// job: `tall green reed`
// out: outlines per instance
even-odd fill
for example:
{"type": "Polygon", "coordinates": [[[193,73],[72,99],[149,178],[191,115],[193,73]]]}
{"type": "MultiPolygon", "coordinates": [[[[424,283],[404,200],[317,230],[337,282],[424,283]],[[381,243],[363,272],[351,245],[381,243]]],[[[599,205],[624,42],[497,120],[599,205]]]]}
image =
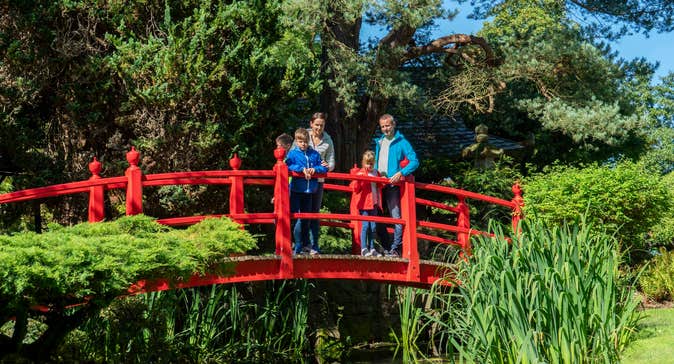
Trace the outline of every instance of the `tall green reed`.
{"type": "Polygon", "coordinates": [[[303,359],[309,348],[307,321],[310,283],[306,281],[286,281],[282,282],[265,282],[261,293],[264,297],[257,297],[246,290],[241,290],[235,285],[216,285],[207,287],[152,293],[120,299],[100,317],[85,324],[80,331],[75,332],[67,344],[71,348],[69,359],[94,362],[186,362],[190,363],[296,361],[303,359]]]}
{"type": "Polygon", "coordinates": [[[404,362],[415,362],[417,358],[424,355],[417,344],[422,335],[423,324],[421,320],[423,316],[423,308],[418,307],[417,303],[423,294],[416,288],[407,287],[399,291],[398,304],[400,323],[400,335],[393,330],[392,334],[396,342],[396,349],[393,356],[397,356],[398,352],[402,351],[402,358],[404,362]]]}
{"type": "Polygon", "coordinates": [[[445,353],[458,352],[461,361],[486,363],[610,363],[618,361],[620,352],[629,340],[638,319],[637,308],[638,302],[634,297],[632,287],[623,282],[620,271],[621,257],[616,248],[617,243],[613,237],[592,230],[592,226],[583,222],[551,228],[531,220],[522,223],[522,233],[507,242],[502,226],[491,225],[496,237],[479,237],[475,239],[473,255],[467,262],[458,265],[454,283],[458,283],[458,291],[446,293],[438,287],[431,291],[442,310],[426,315],[427,319],[440,329],[433,331],[433,341],[444,343],[445,353]]]}

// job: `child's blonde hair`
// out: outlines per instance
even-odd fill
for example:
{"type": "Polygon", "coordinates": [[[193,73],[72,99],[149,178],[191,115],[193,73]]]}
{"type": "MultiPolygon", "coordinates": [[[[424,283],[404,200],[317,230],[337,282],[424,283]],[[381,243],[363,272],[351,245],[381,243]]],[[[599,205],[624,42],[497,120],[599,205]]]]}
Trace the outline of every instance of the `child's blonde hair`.
{"type": "Polygon", "coordinates": [[[295,140],[309,141],[309,135],[308,131],[304,128],[297,128],[294,134],[295,140]]]}
{"type": "Polygon", "coordinates": [[[363,153],[362,160],[362,164],[363,166],[367,164],[374,166],[375,157],[375,153],[371,150],[367,150],[363,153]]]}

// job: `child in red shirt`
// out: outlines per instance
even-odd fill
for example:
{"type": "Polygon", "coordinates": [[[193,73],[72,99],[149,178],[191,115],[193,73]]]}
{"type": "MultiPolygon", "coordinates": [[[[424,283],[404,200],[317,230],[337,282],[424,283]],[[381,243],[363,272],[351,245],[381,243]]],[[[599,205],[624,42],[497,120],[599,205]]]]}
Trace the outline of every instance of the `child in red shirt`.
{"type": "MultiPolygon", "coordinates": [[[[382,199],[381,192],[381,184],[373,182],[353,180],[350,185],[353,189],[352,200],[356,205],[361,216],[377,216],[382,199]]],[[[372,221],[362,221],[361,238],[362,256],[382,256],[374,247],[374,238],[376,230],[376,222],[372,221]]],[[[380,177],[379,172],[374,169],[375,152],[368,150],[363,153],[361,169],[356,174],[362,176],[380,177]]]]}

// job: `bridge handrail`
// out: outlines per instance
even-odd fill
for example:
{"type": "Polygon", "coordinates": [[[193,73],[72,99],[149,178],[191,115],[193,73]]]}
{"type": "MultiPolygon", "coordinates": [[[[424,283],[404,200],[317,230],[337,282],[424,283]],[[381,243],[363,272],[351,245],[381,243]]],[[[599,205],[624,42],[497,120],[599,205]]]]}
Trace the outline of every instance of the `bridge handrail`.
{"type": "MultiPolygon", "coordinates": [[[[407,278],[409,282],[418,282],[421,268],[417,240],[422,239],[438,243],[458,245],[465,253],[470,254],[470,236],[491,234],[472,228],[470,224],[470,211],[466,199],[478,200],[512,209],[512,222],[515,229],[521,217],[521,209],[523,202],[519,185],[515,184],[512,189],[515,197],[510,201],[452,187],[416,182],[412,175],[403,178],[398,184],[401,194],[401,218],[382,216],[362,216],[352,200],[348,214],[326,213],[290,213],[289,188],[289,176],[304,177],[302,173],[290,172],[283,160],[285,152],[282,148],[274,151],[276,162],[272,170],[239,170],[241,163],[236,154],[230,161],[231,170],[171,172],[144,175],[138,166],[139,154],[133,147],[127,154],[128,168],[123,176],[100,178],[101,164],[95,159],[88,165],[92,176],[87,180],[17,191],[0,195],[0,204],[53,197],[77,193],[89,193],[89,222],[95,222],[104,220],[104,194],[106,190],[126,188],[126,215],[142,213],[143,187],[171,185],[188,185],[201,184],[230,186],[229,209],[227,213],[203,216],[189,216],[159,219],[159,223],[176,226],[194,224],[210,216],[227,216],[241,223],[275,224],[276,255],[280,257],[279,277],[288,277],[293,270],[291,219],[319,219],[325,225],[352,229],[352,253],[360,254],[360,226],[363,221],[371,221],[389,225],[398,224],[403,226],[402,256],[407,264],[407,278]],[[246,213],[244,207],[244,185],[269,185],[274,187],[274,203],[273,212],[246,213]],[[416,210],[417,205],[429,206],[453,212],[457,217],[456,225],[426,221],[417,221],[416,210]],[[459,200],[455,206],[444,203],[416,197],[416,190],[435,192],[454,196],[459,200]],[[455,240],[418,232],[418,227],[457,234],[455,240]]],[[[341,181],[342,184],[324,183],[324,189],[352,194],[353,188],[342,183],[353,181],[373,182],[383,185],[388,184],[388,178],[356,175],[357,169],[352,169],[351,173],[331,172],[313,175],[313,178],[341,181]]]]}
{"type": "Polygon", "coordinates": [[[109,177],[92,180],[86,180],[28,189],[0,194],[0,203],[9,203],[54,197],[85,192],[89,192],[90,187],[97,187],[101,186],[110,189],[114,186],[121,184],[123,186],[126,182],[126,177],[109,177]]]}
{"type": "Polygon", "coordinates": [[[450,187],[446,186],[436,185],[428,183],[419,182],[415,182],[415,187],[419,189],[436,192],[440,192],[448,194],[452,194],[458,197],[462,197],[467,198],[484,201],[490,203],[504,206],[514,210],[515,206],[514,202],[505,200],[498,198],[477,193],[460,189],[450,187]]]}

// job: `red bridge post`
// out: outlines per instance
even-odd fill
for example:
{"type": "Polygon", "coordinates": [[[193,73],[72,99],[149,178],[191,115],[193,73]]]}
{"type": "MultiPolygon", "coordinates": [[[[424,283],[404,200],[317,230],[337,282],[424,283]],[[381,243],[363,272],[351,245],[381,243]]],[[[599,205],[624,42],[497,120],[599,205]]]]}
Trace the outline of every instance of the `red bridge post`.
{"type": "MultiPolygon", "coordinates": [[[[352,255],[361,255],[362,244],[361,239],[362,221],[355,220],[357,221],[351,220],[350,224],[352,236],[352,255]]],[[[361,213],[357,207],[356,202],[352,197],[350,200],[350,215],[358,215],[361,213]]],[[[359,169],[355,163],[353,167],[350,171],[350,174],[355,175],[358,173],[359,169]]]]}
{"type": "Polygon", "coordinates": [[[522,190],[517,181],[512,187],[512,191],[514,194],[512,201],[514,204],[512,215],[512,224],[513,232],[518,233],[521,231],[519,227],[519,223],[523,217],[522,207],[524,206],[524,201],[522,195],[522,190]]]}
{"type": "MultiPolygon", "coordinates": [[[[465,201],[465,197],[459,195],[458,199],[459,201],[457,205],[458,212],[457,215],[457,226],[464,229],[468,230],[471,228],[470,223],[470,210],[468,206],[465,201]]],[[[457,235],[457,241],[462,250],[462,254],[471,255],[470,234],[467,232],[458,232],[457,235]]]]}
{"type": "MultiPolygon", "coordinates": [[[[240,214],[244,212],[244,189],[243,176],[233,176],[229,178],[232,180],[229,199],[230,215],[236,214],[240,214]]],[[[230,166],[233,170],[239,170],[241,165],[241,161],[236,153],[235,153],[229,162],[230,166]]],[[[238,222],[235,218],[234,220],[238,222]]]]}
{"type": "Polygon", "coordinates": [[[130,151],[126,153],[126,158],[129,164],[129,166],[125,172],[127,179],[126,202],[126,215],[134,215],[143,213],[142,202],[143,195],[142,190],[142,183],[143,175],[141,170],[138,166],[140,153],[132,146],[130,151]]]}
{"type": "MultiPolygon", "coordinates": [[[[89,195],[88,218],[88,222],[99,222],[103,220],[105,216],[104,213],[104,186],[101,185],[90,187],[89,195]]],[[[88,180],[93,181],[101,178],[99,174],[103,168],[101,164],[95,156],[88,166],[92,175],[88,180]]]]}
{"type": "Polygon", "coordinates": [[[408,259],[408,264],[407,277],[408,281],[420,282],[419,253],[417,235],[416,197],[415,192],[415,183],[413,174],[405,177],[402,184],[400,208],[401,208],[401,218],[406,222],[403,231],[402,257],[408,259]]]}
{"type": "Polygon", "coordinates": [[[276,243],[276,249],[275,254],[281,256],[281,265],[279,273],[281,277],[291,277],[293,273],[293,268],[290,211],[289,186],[289,177],[287,165],[283,162],[286,152],[284,148],[278,148],[274,150],[274,155],[277,161],[274,167],[275,175],[274,198],[274,211],[276,222],[276,229],[275,233],[276,243]]]}

